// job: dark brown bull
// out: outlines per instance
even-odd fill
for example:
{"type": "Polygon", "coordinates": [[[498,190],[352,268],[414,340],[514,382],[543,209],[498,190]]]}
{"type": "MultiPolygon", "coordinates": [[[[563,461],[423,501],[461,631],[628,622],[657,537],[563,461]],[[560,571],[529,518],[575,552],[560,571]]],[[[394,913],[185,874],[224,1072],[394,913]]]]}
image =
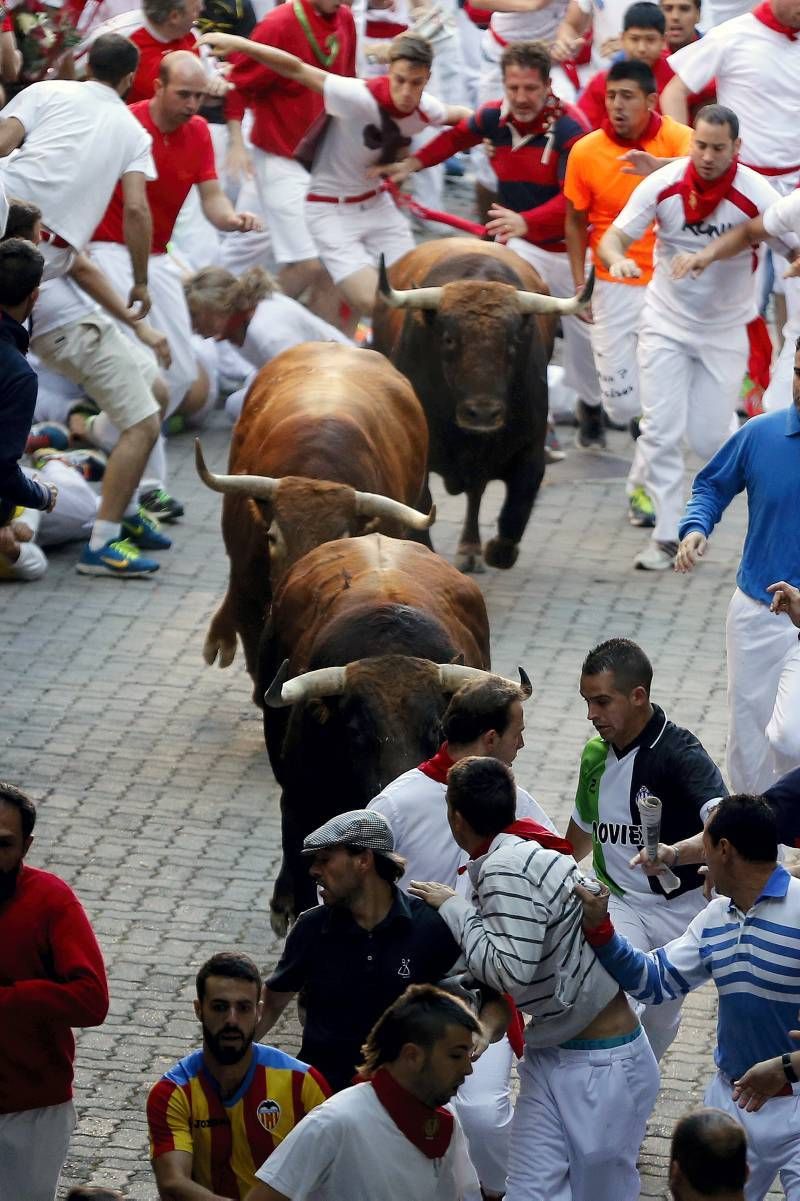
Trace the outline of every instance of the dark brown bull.
{"type": "Polygon", "coordinates": [[[265,733],[272,766],[282,790],[283,863],[272,901],[273,927],[281,932],[294,913],[314,902],[314,891],[299,852],[303,837],[336,813],[365,806],[387,783],[434,753],[439,743],[439,720],[451,694],[468,678],[490,667],[489,625],[480,588],[431,551],[418,544],[373,534],[361,538],[330,542],[309,553],[290,570],[276,590],[260,656],[258,689],[266,689],[265,733]]]}
{"type": "Polygon", "coordinates": [[[483,570],[483,561],[500,569],[512,567],[544,473],[547,408],[547,364],[552,350],[553,322],[559,314],[567,320],[589,301],[592,279],[578,300],[553,298],[534,269],[506,247],[467,238],[446,238],[421,245],[394,264],[388,275],[383,270],[375,312],[373,342],[410,379],[425,411],[430,435],[429,468],[441,475],[448,493],[467,493],[467,513],[455,561],[462,570],[483,570]],[[479,511],[485,486],[494,478],[504,481],[507,495],[498,519],[498,534],[481,550],[479,511]]]}
{"type": "Polygon", "coordinates": [[[255,678],[259,642],[272,591],[289,566],[322,542],[375,530],[402,536],[406,529],[426,530],[435,516],[415,510],[424,484],[428,438],[424,415],[408,381],[380,354],[333,343],[306,343],[284,352],[261,369],[250,388],[232,437],[227,476],[216,476],[208,472],[197,444],[198,473],[208,486],[223,493],[222,532],[231,567],[226,597],[211,621],[204,647],[205,661],[227,667],[235,657],[237,632],[242,641],[248,671],[255,678]]]}

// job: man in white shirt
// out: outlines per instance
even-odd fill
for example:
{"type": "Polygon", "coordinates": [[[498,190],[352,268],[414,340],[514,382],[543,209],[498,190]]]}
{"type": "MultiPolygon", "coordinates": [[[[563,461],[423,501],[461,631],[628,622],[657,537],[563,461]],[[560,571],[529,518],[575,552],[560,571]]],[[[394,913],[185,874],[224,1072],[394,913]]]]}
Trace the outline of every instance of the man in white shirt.
{"type": "Polygon", "coordinates": [[[647,287],[637,350],[642,418],[638,445],[645,486],[654,503],[657,518],[650,542],[634,559],[635,567],[647,570],[671,569],[677,552],[678,525],[683,509],[683,438],[704,462],[711,458],[728,437],[748,359],[747,325],[757,314],[753,257],[748,248],[700,278],[673,278],[672,261],[676,255],[710,244],[724,232],[767,208],[778,196],[765,178],[738,163],[739,127],[735,113],[720,105],[707,105],[698,114],[689,157],[674,160],[642,181],[602,239],[597,253],[616,279],[637,278],[641,268],[625,254],[655,220],[657,229],[653,278],[647,287]]]}
{"type": "MultiPolygon", "coordinates": [[[[396,850],[406,861],[404,874],[398,882],[401,888],[412,880],[435,879],[456,888],[468,862],[468,854],[455,842],[447,818],[446,791],[448,770],[457,762],[471,756],[496,758],[510,766],[523,745],[524,718],[522,705],[531,693],[497,676],[464,685],[453,697],[442,720],[443,744],[434,757],[398,777],[370,802],[367,808],[382,813],[393,830],[396,850]]],[[[510,1074],[513,1058],[512,1047],[507,1036],[487,1047],[475,1066],[475,1071],[459,1091],[455,1103],[485,1196],[499,1196],[504,1192],[513,1105],[510,1094],[510,1074]]],[[[516,818],[530,818],[554,834],[556,828],[531,795],[517,786],[516,818]]]]}
{"type": "Polygon", "coordinates": [[[474,1037],[481,1034],[480,1022],[463,1002],[430,984],[411,985],[384,1013],[373,1028],[363,1048],[364,1062],[360,1070],[365,1082],[340,1092],[310,1112],[294,1129],[255,1174],[259,1182],[249,1193],[246,1201],[388,1201],[459,1201],[478,1185],[459,1122],[445,1106],[470,1071],[474,1037]]]}
{"type": "Polygon", "coordinates": [[[355,312],[371,314],[377,283],[377,261],[382,252],[389,266],[415,245],[406,220],[369,169],[396,160],[408,146],[412,137],[430,125],[453,125],[470,111],[458,106],[447,106],[425,91],[430,75],[433,54],[429,43],[413,34],[402,34],[391,43],[388,75],[366,81],[336,76],[275,48],[230,35],[211,33],[201,39],[217,57],[238,51],[249,55],[278,73],[322,94],[326,112],[331,119],[315,158],[306,203],[306,221],[323,263],[355,312]]]}

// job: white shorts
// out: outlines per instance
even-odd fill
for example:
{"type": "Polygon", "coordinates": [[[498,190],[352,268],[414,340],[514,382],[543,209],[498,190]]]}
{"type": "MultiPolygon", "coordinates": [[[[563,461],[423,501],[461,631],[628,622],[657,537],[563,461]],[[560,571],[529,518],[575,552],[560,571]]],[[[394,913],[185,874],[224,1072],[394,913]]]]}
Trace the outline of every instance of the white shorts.
{"type": "Polygon", "coordinates": [[[649,1117],[658,1093],[660,1073],[648,1041],[640,1027],[638,1036],[628,1043],[604,1049],[527,1048],[519,1066],[520,1088],[512,1126],[506,1201],[639,1201],[640,1187],[637,1160],[649,1117]]]}
{"type": "MultiPolygon", "coordinates": [[[[198,375],[198,368],[192,345],[191,321],[183,290],[180,271],[167,254],[150,256],[148,268],[148,286],[153,306],[147,318],[148,323],[165,334],[168,340],[172,358],[171,367],[162,373],[169,389],[169,401],[165,416],[169,416],[179,405],[198,375]]],[[[133,284],[132,270],[126,246],[110,242],[93,242],[89,249],[92,258],[105,273],[120,294],[126,298],[133,284]]],[[[136,340],[136,334],[127,326],[120,326],[122,332],[132,341],[136,340]]]]}
{"type": "Polygon", "coordinates": [[[787,1201],[800,1201],[800,1095],[780,1096],[769,1099],[760,1110],[749,1114],[733,1102],[730,1082],[719,1071],[708,1084],[704,1098],[704,1105],[726,1111],[743,1126],[747,1134],[747,1158],[749,1174],[744,1191],[746,1201],[762,1201],[768,1192],[776,1175],[780,1176],[781,1183],[787,1201]]]}
{"type": "MultiPolygon", "coordinates": [[[[574,390],[581,399],[594,406],[599,405],[601,401],[599,381],[592,351],[590,326],[579,318],[567,316],[562,318],[561,324],[564,340],[564,384],[574,390]]],[[[547,284],[553,297],[572,297],[575,292],[574,281],[566,252],[550,252],[521,238],[512,238],[508,244],[509,248],[521,256],[537,270],[547,284]]]]}
{"type": "Polygon", "coordinates": [[[58,1105],[0,1115],[0,1201],[54,1201],[61,1171],[68,1152],[69,1143],[76,1121],[73,1103],[69,1101],[58,1105]]]}
{"type": "Polygon", "coordinates": [[[274,258],[280,266],[319,258],[317,248],[307,225],[307,215],[304,210],[306,194],[309,186],[309,175],[305,168],[296,160],[268,153],[256,147],[251,147],[254,175],[262,207],[269,230],[274,258]]]}
{"type": "Polygon", "coordinates": [[[381,193],[366,201],[354,204],[306,202],[306,220],[319,252],[319,256],[335,284],[366,267],[377,268],[380,255],[384,255],[388,267],[413,248],[415,244],[407,221],[386,193],[381,193]]]}
{"type": "Polygon", "coordinates": [[[109,417],[121,432],[160,412],[151,388],[157,372],[154,357],[137,343],[132,343],[122,336],[116,324],[98,309],[80,320],[52,330],[31,340],[31,349],[52,370],[66,377],[81,388],[109,417]]]}

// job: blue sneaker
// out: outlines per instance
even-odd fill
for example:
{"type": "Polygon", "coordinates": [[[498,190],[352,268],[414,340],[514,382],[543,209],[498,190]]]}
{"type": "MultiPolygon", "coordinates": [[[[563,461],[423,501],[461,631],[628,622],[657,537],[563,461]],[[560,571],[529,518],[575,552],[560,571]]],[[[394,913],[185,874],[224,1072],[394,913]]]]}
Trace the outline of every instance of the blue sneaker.
{"type": "Polygon", "coordinates": [[[108,576],[120,578],[138,578],[150,575],[159,569],[159,563],[140,554],[136,546],[127,539],[120,538],[108,542],[96,551],[92,551],[87,543],[76,566],[78,574],[97,576],[108,576]]]}
{"type": "Polygon", "coordinates": [[[136,547],[146,550],[165,550],[170,548],[172,544],[171,539],[161,532],[159,522],[140,506],[136,517],[123,518],[122,523],[123,538],[131,541],[136,547]]]}
{"type": "Polygon", "coordinates": [[[57,422],[40,422],[32,425],[26,442],[25,454],[31,455],[40,450],[47,448],[63,451],[69,448],[70,435],[67,427],[57,422]]]}

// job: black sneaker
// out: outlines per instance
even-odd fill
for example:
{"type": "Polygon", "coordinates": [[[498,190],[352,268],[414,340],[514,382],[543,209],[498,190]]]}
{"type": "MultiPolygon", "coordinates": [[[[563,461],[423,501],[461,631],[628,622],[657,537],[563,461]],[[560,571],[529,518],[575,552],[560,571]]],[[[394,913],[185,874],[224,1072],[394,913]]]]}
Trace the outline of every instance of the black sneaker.
{"type": "Polygon", "coordinates": [[[162,488],[153,488],[141,493],[139,499],[140,506],[146,511],[149,516],[161,522],[171,523],[176,521],[184,515],[184,506],[162,488]]]}
{"type": "Polygon", "coordinates": [[[578,425],[575,437],[575,443],[578,449],[606,449],[606,438],[604,424],[604,414],[601,406],[591,406],[579,398],[576,407],[576,414],[578,425]]]}

